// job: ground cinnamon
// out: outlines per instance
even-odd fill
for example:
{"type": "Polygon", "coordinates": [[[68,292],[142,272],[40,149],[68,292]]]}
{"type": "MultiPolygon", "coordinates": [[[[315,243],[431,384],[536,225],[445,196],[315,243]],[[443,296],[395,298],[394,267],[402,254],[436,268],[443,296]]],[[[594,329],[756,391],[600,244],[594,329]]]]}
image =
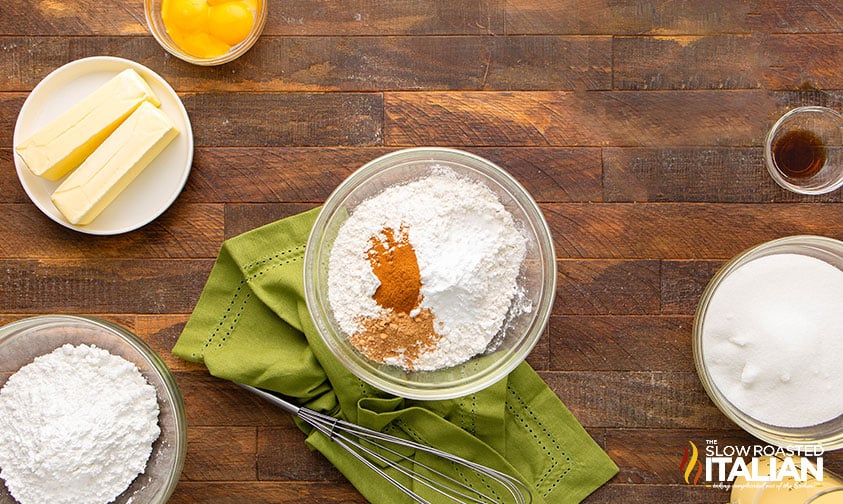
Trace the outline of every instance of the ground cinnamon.
{"type": "Polygon", "coordinates": [[[409,241],[406,227],[401,226],[397,235],[391,227],[385,227],[379,235],[370,238],[370,248],[367,252],[367,256],[374,274],[379,279],[380,284],[373,297],[376,302],[384,308],[393,310],[400,313],[409,314],[420,302],[421,279],[415,251],[409,241]]]}
{"type": "Polygon", "coordinates": [[[426,350],[434,347],[440,337],[434,331],[434,317],[429,309],[420,309],[415,316],[394,311],[386,313],[380,317],[363,321],[364,330],[350,337],[350,341],[365,355],[376,362],[396,364],[395,360],[408,369],[413,369],[415,360],[426,350]]]}

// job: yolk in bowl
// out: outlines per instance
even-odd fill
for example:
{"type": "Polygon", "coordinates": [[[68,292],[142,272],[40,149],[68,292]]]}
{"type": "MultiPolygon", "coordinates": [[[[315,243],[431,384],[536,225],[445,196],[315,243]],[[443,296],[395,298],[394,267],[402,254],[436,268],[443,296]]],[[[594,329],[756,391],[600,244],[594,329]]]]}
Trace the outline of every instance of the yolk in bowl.
{"type": "Polygon", "coordinates": [[[201,58],[214,58],[225,54],[249,36],[255,24],[259,0],[163,0],[161,13],[164,24],[169,35],[180,48],[190,55],[201,58]]]}

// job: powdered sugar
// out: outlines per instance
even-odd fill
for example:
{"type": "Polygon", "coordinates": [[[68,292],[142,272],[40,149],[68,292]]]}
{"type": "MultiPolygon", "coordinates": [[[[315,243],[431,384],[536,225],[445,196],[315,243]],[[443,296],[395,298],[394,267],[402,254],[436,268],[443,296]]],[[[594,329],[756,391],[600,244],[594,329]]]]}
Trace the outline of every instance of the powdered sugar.
{"type": "Polygon", "coordinates": [[[843,375],[839,370],[843,348],[843,309],[843,271],[819,259],[799,254],[777,254],[752,260],[733,272],[719,287],[709,306],[704,323],[704,357],[712,380],[730,402],[757,420],[778,426],[799,427],[818,424],[843,414],[843,375]]]}
{"type": "Polygon", "coordinates": [[[95,346],[67,344],[46,355],[40,356],[11,376],[0,392],[0,473],[10,492],[20,503],[83,504],[104,504],[117,498],[145,468],[153,443],[160,434],[157,418],[159,411],[155,388],[148,384],[134,364],[95,346]]]}
{"type": "MultiPolygon", "coordinates": [[[[436,369],[456,365],[483,351],[500,329],[518,291],[517,277],[526,252],[526,241],[509,213],[490,189],[483,184],[466,179],[445,168],[436,168],[431,175],[409,183],[389,187],[356,207],[341,228],[331,250],[328,279],[328,297],[337,322],[345,333],[354,334],[362,329],[361,319],[378,317],[383,310],[372,297],[379,285],[365,254],[371,238],[385,228],[399,229],[402,225],[407,227],[409,241],[415,250],[422,281],[420,308],[429,308],[435,317],[435,328],[441,338],[435,348],[419,356],[412,365],[414,369],[436,369]]],[[[406,365],[398,359],[390,364],[406,365]]]]}

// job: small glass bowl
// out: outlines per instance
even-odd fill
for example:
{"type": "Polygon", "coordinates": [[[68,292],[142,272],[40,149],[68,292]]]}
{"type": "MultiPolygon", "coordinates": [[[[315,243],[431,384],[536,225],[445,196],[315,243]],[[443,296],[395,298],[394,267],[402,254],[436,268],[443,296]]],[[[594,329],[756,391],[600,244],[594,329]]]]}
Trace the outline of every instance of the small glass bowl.
{"type": "MultiPolygon", "coordinates": [[[[817,425],[798,427],[785,427],[773,425],[757,420],[730,402],[714,381],[708,368],[705,356],[704,327],[709,307],[719,288],[727,278],[747,263],[760,258],[777,254],[797,254],[822,260],[843,271],[843,242],[827,237],[804,235],[777,239],[758,245],[739,254],[728,262],[716,273],[703,292],[694,317],[692,341],[695,365],[704,389],[715,404],[727,417],[749,433],[761,440],[780,447],[813,449],[819,446],[826,451],[843,447],[843,415],[817,425]]],[[[841,337],[841,334],[833,334],[829,337],[841,337]]]]}
{"type": "MultiPolygon", "coordinates": [[[[161,433],[152,446],[152,452],[145,469],[113,503],[117,504],[140,503],[165,504],[174,491],[181,475],[187,448],[187,424],[182,397],[175,381],[163,360],[141,339],[118,325],[92,317],[61,315],[44,315],[19,320],[0,327],[0,385],[17,370],[33,361],[36,357],[47,354],[65,344],[79,345],[83,344],[94,345],[135,364],[146,380],[156,389],[159,406],[158,421],[161,433]]],[[[13,501],[4,484],[0,483],[0,502],[13,501]]]]}
{"type": "Polygon", "coordinates": [[[352,174],[329,196],[317,218],[308,240],[304,260],[304,284],[307,306],[321,338],[342,364],[360,379],[383,391],[406,398],[435,400],[459,397],[484,388],[500,380],[525,359],[540,337],[548,321],[555,294],[556,280],[555,253],[546,222],[536,203],[518,182],[498,166],[478,156],[457,150],[440,148],[415,148],[395,152],[371,161],[352,174]],[[357,205],[391,186],[423,178],[433,172],[435,166],[448,168],[458,175],[483,184],[498,195],[498,199],[511,214],[526,238],[527,252],[517,282],[532,306],[532,310],[515,315],[506,322],[506,328],[493,339],[492,348],[460,365],[431,371],[406,371],[396,366],[380,364],[370,360],[357,350],[337,324],[328,299],[328,266],[332,245],[342,224],[357,205]]]}
{"type": "Polygon", "coordinates": [[[768,133],[765,140],[765,159],[767,170],[775,182],[783,188],[799,194],[818,195],[834,191],[843,185],[843,115],[830,108],[818,106],[803,106],[788,111],[776,122],[768,133]],[[775,157],[779,142],[790,145],[791,162],[804,161],[806,156],[816,156],[819,150],[824,159],[817,162],[816,169],[811,169],[804,176],[787,171],[787,162],[783,163],[775,157]],[[798,161],[791,158],[800,158],[798,161]]]}
{"type": "Polygon", "coordinates": [[[207,66],[220,65],[234,60],[241,56],[249,50],[259,38],[266,22],[268,10],[267,4],[269,0],[258,0],[258,9],[253,27],[249,35],[241,42],[233,46],[227,53],[211,58],[201,58],[187,53],[170,37],[162,18],[162,0],[144,0],[145,15],[150,32],[156,40],[166,51],[182,60],[196,65],[207,66]]]}

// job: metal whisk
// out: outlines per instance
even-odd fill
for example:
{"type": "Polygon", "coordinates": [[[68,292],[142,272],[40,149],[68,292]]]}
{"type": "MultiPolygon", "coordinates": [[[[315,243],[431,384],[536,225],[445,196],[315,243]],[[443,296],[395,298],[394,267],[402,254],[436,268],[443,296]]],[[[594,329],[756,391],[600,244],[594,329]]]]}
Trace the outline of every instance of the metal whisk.
{"type": "Polygon", "coordinates": [[[431,503],[386,472],[382,467],[389,467],[447,499],[459,503],[507,503],[528,504],[532,502],[531,492],[525,484],[510,475],[429,446],[386,434],[328,416],[306,408],[296,406],[269,392],[248,385],[238,384],[245,389],[273,403],[317,429],[397,488],[417,502],[427,504],[431,503]],[[458,467],[470,470],[481,479],[486,494],[457,479],[400,452],[400,448],[410,448],[416,453],[423,452],[447,461],[458,467]],[[409,462],[413,465],[413,470],[400,462],[409,462]]]}

